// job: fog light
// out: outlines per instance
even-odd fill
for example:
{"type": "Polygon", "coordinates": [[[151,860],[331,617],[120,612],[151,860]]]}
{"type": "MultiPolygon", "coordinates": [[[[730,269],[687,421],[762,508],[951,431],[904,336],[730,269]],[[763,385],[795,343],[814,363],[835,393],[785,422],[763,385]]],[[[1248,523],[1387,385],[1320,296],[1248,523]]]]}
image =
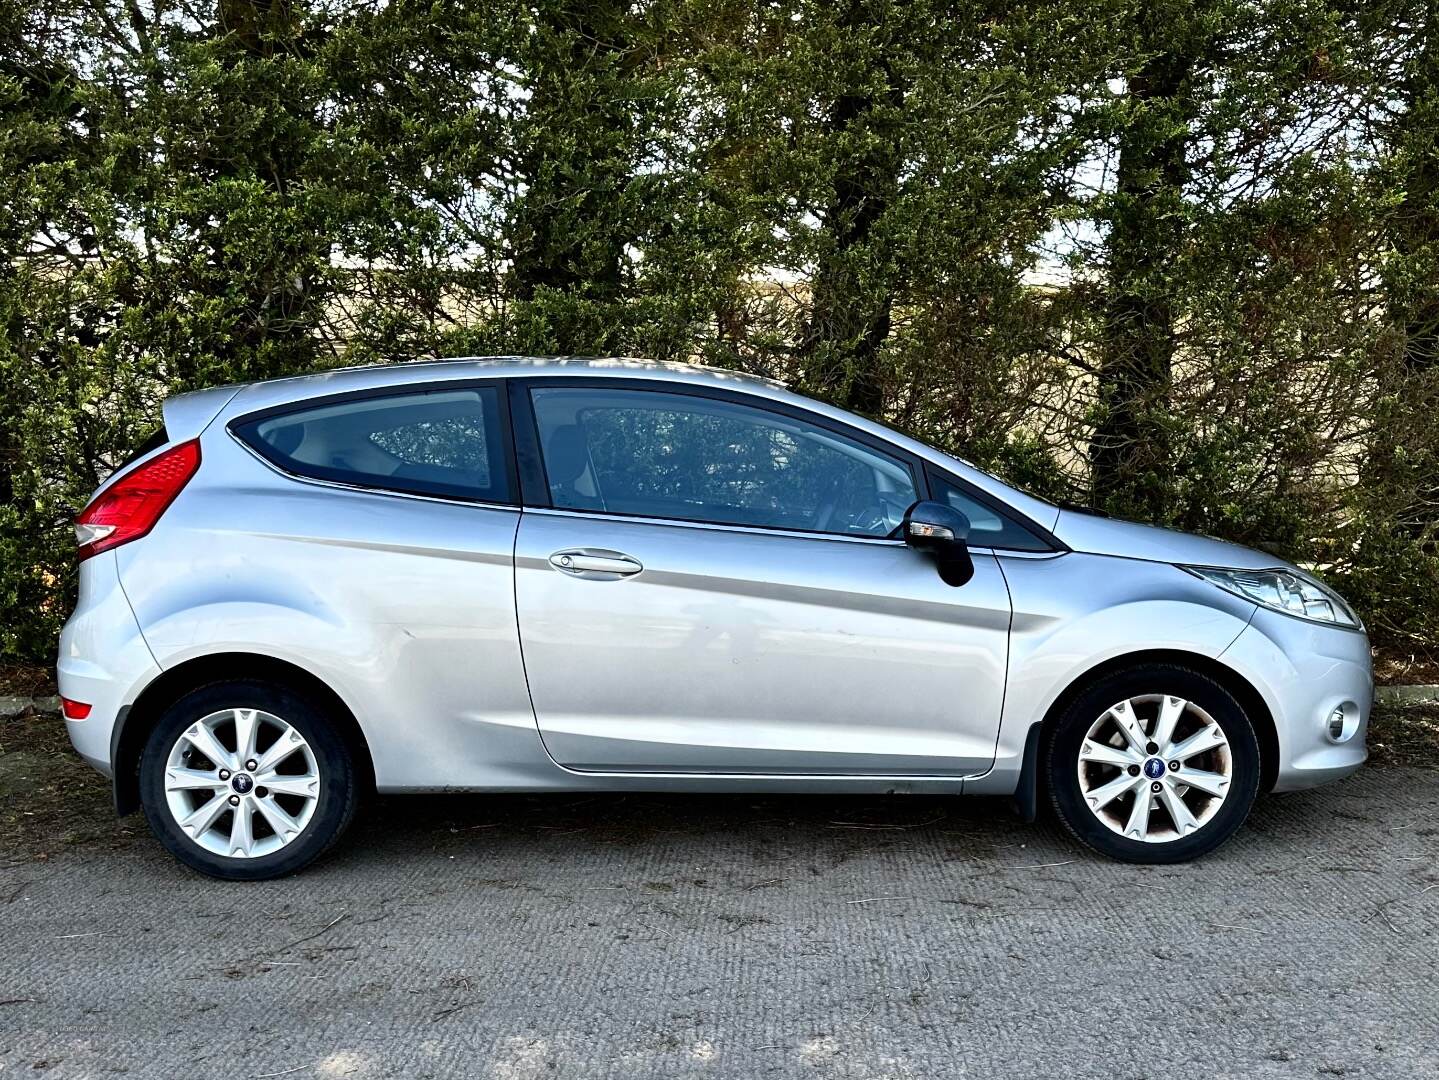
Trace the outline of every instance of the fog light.
{"type": "Polygon", "coordinates": [[[1346,701],[1335,707],[1325,721],[1326,735],[1331,743],[1340,744],[1347,742],[1357,733],[1359,725],[1359,709],[1355,703],[1346,701]]]}

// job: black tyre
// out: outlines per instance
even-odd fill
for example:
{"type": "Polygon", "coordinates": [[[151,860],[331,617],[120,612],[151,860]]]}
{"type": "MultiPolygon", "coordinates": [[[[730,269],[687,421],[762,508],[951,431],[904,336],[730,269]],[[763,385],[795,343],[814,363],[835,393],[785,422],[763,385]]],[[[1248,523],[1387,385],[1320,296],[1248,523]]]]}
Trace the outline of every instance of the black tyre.
{"type": "Polygon", "coordinates": [[[1209,853],[1230,838],[1244,822],[1256,796],[1260,774],[1259,748],[1253,725],[1238,702],[1224,687],[1204,674],[1178,665],[1146,664],[1108,675],[1077,695],[1052,729],[1043,756],[1051,799],[1061,821],[1079,839],[1101,853],[1124,861],[1153,864],[1184,862],[1209,853]]]}
{"type": "Polygon", "coordinates": [[[206,875],[231,880],[264,880],[295,872],[319,857],[338,840],[354,816],[359,791],[350,752],[323,708],[285,686],[258,681],[238,680],[213,683],[188,693],[165,711],[147,739],[140,762],[140,788],[145,815],[157,837],[178,859],[206,875]]]}

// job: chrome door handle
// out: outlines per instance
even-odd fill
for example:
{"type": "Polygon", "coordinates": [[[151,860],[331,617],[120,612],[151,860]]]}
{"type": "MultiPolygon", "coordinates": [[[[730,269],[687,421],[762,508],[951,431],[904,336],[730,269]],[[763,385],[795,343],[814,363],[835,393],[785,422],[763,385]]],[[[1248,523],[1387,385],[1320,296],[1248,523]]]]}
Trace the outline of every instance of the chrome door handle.
{"type": "Polygon", "coordinates": [[[644,568],[638,561],[620,552],[600,551],[593,549],[572,549],[554,553],[549,559],[550,564],[559,570],[575,576],[632,576],[644,568]]]}

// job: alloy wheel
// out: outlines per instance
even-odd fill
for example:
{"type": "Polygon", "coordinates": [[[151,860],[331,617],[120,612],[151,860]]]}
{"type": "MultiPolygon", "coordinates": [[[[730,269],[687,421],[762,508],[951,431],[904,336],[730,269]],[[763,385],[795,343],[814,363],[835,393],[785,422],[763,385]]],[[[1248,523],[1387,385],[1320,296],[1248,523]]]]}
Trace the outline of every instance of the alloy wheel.
{"type": "Polygon", "coordinates": [[[1172,695],[1144,694],[1117,702],[1092,723],[1080,747],[1077,766],[1080,789],[1085,806],[1110,830],[1126,838],[1147,843],[1167,843],[1195,833],[1215,816],[1228,794],[1233,776],[1233,760],[1225,733],[1216,720],[1192,702],[1172,695]]]}
{"type": "Polygon", "coordinates": [[[180,829],[198,845],[220,856],[248,859],[272,854],[297,839],[312,819],[319,801],[320,773],[315,753],[299,731],[277,715],[254,708],[233,708],[213,712],[186,728],[176,740],[166,760],[164,787],[168,807],[180,829]]]}

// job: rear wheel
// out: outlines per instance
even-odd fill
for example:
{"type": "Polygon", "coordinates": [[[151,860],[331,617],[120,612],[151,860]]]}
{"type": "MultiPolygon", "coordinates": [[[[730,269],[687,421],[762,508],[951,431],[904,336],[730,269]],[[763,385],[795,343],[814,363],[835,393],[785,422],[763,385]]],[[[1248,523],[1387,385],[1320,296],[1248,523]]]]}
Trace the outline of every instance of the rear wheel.
{"type": "Polygon", "coordinates": [[[148,738],[141,757],[140,780],[144,811],[154,833],[175,856],[204,874],[234,880],[267,879],[294,872],[317,858],[339,838],[353,817],[358,790],[350,754],[326,712],[285,686],[242,680],[212,684],[190,692],[167,709],[148,738]]]}
{"type": "Polygon", "coordinates": [[[1075,836],[1102,853],[1133,863],[1168,863],[1186,861],[1210,852],[1232,836],[1244,821],[1256,796],[1260,774],[1259,747],[1251,722],[1231,694],[1207,675],[1177,665],[1149,664],[1112,674],[1081,693],[1062,714],[1049,740],[1047,759],[1049,790],[1060,819],[1075,836]]]}

